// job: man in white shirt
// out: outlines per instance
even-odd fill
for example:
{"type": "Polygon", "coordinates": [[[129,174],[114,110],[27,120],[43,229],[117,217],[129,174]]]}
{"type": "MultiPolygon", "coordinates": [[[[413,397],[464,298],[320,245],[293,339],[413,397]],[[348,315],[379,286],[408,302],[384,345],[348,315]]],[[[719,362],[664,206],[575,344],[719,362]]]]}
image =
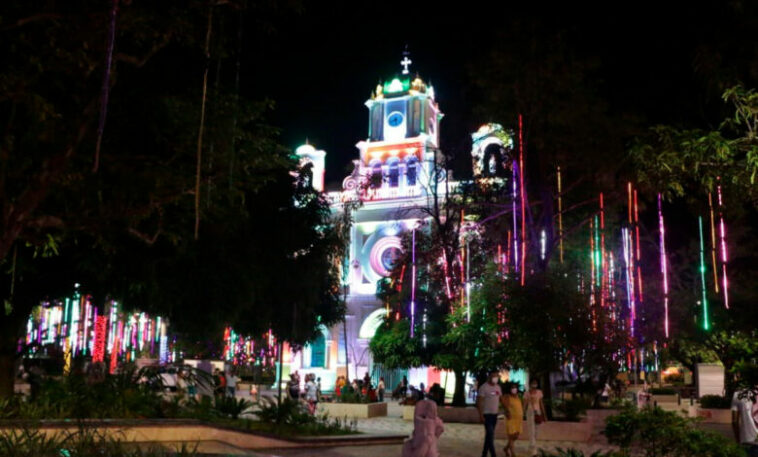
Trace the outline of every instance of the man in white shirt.
{"type": "Polygon", "coordinates": [[[227,396],[234,398],[236,395],[236,388],[238,379],[235,373],[231,370],[226,373],[227,385],[227,396]]]}
{"type": "Polygon", "coordinates": [[[756,424],[756,417],[753,415],[757,412],[756,406],[747,396],[747,391],[738,391],[733,394],[731,406],[732,414],[732,424],[735,437],[740,444],[751,446],[758,446],[757,437],[758,439],[758,428],[756,424]],[[744,395],[744,399],[739,397],[744,395]]]}
{"type": "Polygon", "coordinates": [[[491,457],[496,457],[496,453],[494,443],[494,436],[502,393],[499,383],[499,376],[497,372],[491,372],[487,382],[481,385],[478,391],[477,402],[477,406],[480,416],[480,421],[485,425],[485,434],[484,445],[481,456],[486,457],[488,450],[491,457]]]}

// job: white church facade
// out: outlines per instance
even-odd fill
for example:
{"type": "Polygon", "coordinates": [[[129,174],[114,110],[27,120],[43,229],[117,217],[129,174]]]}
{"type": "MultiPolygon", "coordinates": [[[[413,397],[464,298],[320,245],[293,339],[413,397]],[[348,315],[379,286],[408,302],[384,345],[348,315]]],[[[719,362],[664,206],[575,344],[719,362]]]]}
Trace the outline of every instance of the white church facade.
{"type": "MultiPolygon", "coordinates": [[[[385,307],[375,295],[378,281],[389,274],[393,261],[402,248],[401,234],[412,229],[425,214],[419,209],[429,206],[432,186],[438,186],[443,172],[436,168],[439,151],[439,124],[443,117],[435,97],[434,89],[420,78],[409,74],[406,66],[403,74],[377,86],[366,103],[369,113],[369,130],[367,139],[357,143],[358,158],[354,161],[354,171],[343,180],[342,190],[327,193],[334,212],[343,211],[344,202],[360,198],[362,205],[354,211],[350,237],[347,283],[347,306],[345,323],[323,330],[323,336],[298,352],[284,351],[284,377],[297,370],[301,373],[313,373],[322,378],[323,390],[331,390],[338,375],[362,378],[368,371],[376,383],[379,375],[387,377],[387,387],[390,391],[400,376],[407,375],[412,385],[440,383],[452,392],[454,375],[431,368],[412,369],[407,372],[383,372],[372,360],[369,343],[386,312],[385,307]]],[[[472,155],[475,174],[494,174],[513,145],[498,124],[487,124],[472,135],[473,144],[472,155]]],[[[313,186],[323,192],[326,153],[306,143],[295,151],[302,161],[313,163],[313,186]]]]}

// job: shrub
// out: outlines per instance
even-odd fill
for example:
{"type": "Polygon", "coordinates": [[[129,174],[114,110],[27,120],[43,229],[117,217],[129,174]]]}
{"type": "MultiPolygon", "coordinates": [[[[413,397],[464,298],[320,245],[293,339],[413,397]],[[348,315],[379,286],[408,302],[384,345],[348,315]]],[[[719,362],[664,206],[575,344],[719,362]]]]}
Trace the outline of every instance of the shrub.
{"type": "Polygon", "coordinates": [[[701,408],[718,409],[728,409],[731,407],[731,403],[730,399],[717,395],[705,395],[699,398],[699,403],[701,408]]]}
{"type": "Polygon", "coordinates": [[[617,415],[607,418],[604,432],[610,443],[620,446],[623,455],[639,454],[649,457],[739,457],[744,456],[742,449],[733,442],[714,432],[699,430],[694,426],[696,421],[685,418],[674,412],[668,412],[658,408],[647,407],[641,410],[626,408],[617,415]]]}
{"type": "Polygon", "coordinates": [[[297,433],[307,435],[335,434],[354,433],[356,426],[356,422],[348,423],[347,419],[330,419],[327,414],[319,415],[312,415],[308,413],[303,404],[295,400],[287,398],[283,400],[280,405],[275,402],[259,403],[259,410],[255,412],[261,421],[267,423],[275,424],[279,426],[287,426],[294,427],[297,433]]]}
{"type": "Polygon", "coordinates": [[[684,374],[681,372],[676,372],[664,376],[663,378],[664,382],[665,382],[673,384],[683,384],[684,382],[684,374]]]}
{"type": "Polygon", "coordinates": [[[146,449],[139,447],[132,443],[127,443],[115,437],[105,435],[86,429],[49,436],[36,429],[27,428],[19,430],[6,430],[0,431],[0,455],[18,457],[99,457],[103,456],[116,457],[188,457],[197,456],[196,447],[190,448],[184,445],[179,449],[174,451],[155,446],[146,449]]]}
{"type": "Polygon", "coordinates": [[[244,399],[239,399],[232,397],[217,395],[214,404],[215,409],[220,415],[230,417],[233,419],[237,419],[240,415],[249,411],[253,405],[253,403],[244,399]]]}
{"type": "Polygon", "coordinates": [[[284,398],[280,405],[275,402],[265,403],[259,403],[259,410],[255,412],[261,421],[272,423],[294,425],[301,425],[310,421],[314,417],[310,415],[303,404],[296,400],[289,398],[284,398]]]}
{"type": "Polygon", "coordinates": [[[578,421],[580,417],[586,414],[587,409],[592,408],[593,400],[581,396],[579,397],[554,402],[554,406],[557,411],[562,413],[568,421],[578,421]]]}
{"type": "Polygon", "coordinates": [[[347,391],[349,392],[344,392],[338,397],[337,401],[340,403],[369,403],[370,401],[368,396],[361,395],[359,392],[353,391],[347,391]]]}

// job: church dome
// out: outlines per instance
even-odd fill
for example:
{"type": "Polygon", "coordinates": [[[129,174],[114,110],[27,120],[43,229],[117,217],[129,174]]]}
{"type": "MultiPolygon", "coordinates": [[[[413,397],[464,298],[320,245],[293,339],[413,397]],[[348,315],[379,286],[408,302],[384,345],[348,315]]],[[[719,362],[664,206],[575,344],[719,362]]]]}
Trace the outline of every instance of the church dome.
{"type": "Polygon", "coordinates": [[[417,75],[414,78],[409,75],[400,75],[386,81],[382,84],[378,84],[372,95],[372,100],[379,100],[385,98],[389,98],[398,97],[406,95],[410,95],[429,94],[433,99],[433,88],[429,86],[417,75]]]}
{"type": "Polygon", "coordinates": [[[300,156],[308,156],[312,155],[316,152],[315,148],[311,145],[306,143],[306,144],[299,146],[296,150],[296,154],[300,156]]]}

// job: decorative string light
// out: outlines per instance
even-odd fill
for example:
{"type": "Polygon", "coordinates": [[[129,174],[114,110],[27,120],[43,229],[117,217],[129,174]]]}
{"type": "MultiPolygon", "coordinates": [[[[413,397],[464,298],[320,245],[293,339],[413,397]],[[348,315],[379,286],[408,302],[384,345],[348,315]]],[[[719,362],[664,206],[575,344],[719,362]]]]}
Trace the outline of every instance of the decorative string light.
{"type": "Polygon", "coordinates": [[[519,129],[519,182],[521,205],[521,277],[521,285],[525,285],[526,263],[526,231],[525,222],[526,200],[524,182],[524,175],[525,171],[524,160],[523,131],[523,118],[520,113],[518,117],[519,129]]]}
{"type": "Polygon", "coordinates": [[[712,198],[712,193],[708,192],[708,197],[710,217],[711,237],[711,249],[712,267],[714,279],[714,289],[717,294],[719,293],[719,284],[717,262],[717,256],[716,252],[717,248],[716,238],[715,221],[713,205],[712,198]]]}
{"type": "Polygon", "coordinates": [[[466,308],[467,322],[470,322],[470,316],[471,312],[470,303],[470,258],[469,241],[467,240],[465,244],[466,254],[466,275],[465,284],[466,304],[466,308]]]}
{"type": "Polygon", "coordinates": [[[540,256],[541,260],[545,260],[546,250],[546,231],[543,229],[540,234],[540,256]]]}
{"type": "Polygon", "coordinates": [[[607,291],[606,275],[607,271],[605,247],[605,234],[604,211],[604,204],[603,193],[601,192],[599,196],[600,214],[600,237],[599,262],[600,260],[599,270],[601,274],[601,282],[600,284],[601,292],[600,296],[601,300],[601,307],[605,307],[606,303],[607,291]]]}
{"type": "Polygon", "coordinates": [[[722,285],[724,300],[725,309],[729,309],[728,283],[727,276],[727,254],[726,235],[726,231],[723,214],[723,201],[720,183],[717,187],[719,211],[719,224],[720,242],[721,252],[722,274],[722,285]]]}
{"type": "Polygon", "coordinates": [[[705,272],[706,268],[705,263],[704,244],[702,216],[698,216],[700,250],[700,268],[701,286],[702,296],[703,318],[703,330],[709,330],[710,326],[708,312],[708,306],[706,290],[705,272]]]}
{"type": "Polygon", "coordinates": [[[415,300],[416,278],[416,245],[415,228],[413,228],[412,233],[412,265],[411,276],[412,274],[411,283],[411,299],[410,310],[411,318],[410,335],[412,339],[414,337],[415,317],[415,300]]]}
{"type": "Polygon", "coordinates": [[[29,316],[27,323],[27,334],[23,340],[29,345],[36,343],[27,350],[32,354],[40,347],[48,345],[56,345],[64,352],[69,351],[72,357],[92,355],[94,362],[105,362],[105,353],[115,354],[117,360],[133,361],[138,352],[146,352],[152,356],[155,348],[154,344],[162,321],[160,317],[154,318],[145,313],[120,313],[118,302],[112,301],[106,305],[107,313],[99,314],[89,295],[82,295],[75,293],[73,297],[66,298],[62,301],[44,302],[29,316]]]}
{"type": "Polygon", "coordinates": [[[514,271],[519,273],[519,251],[518,246],[519,240],[518,233],[517,208],[516,210],[517,200],[517,165],[515,159],[512,167],[513,173],[512,186],[513,190],[512,197],[513,230],[513,257],[514,271]]]}
{"type": "Polygon", "coordinates": [[[558,221],[559,243],[559,258],[561,265],[564,261],[563,233],[562,210],[562,190],[561,169],[559,165],[557,168],[557,178],[558,200],[558,221]]]}
{"type": "Polygon", "coordinates": [[[664,334],[667,339],[669,336],[669,318],[668,314],[669,286],[668,281],[667,258],[665,243],[665,231],[664,220],[662,210],[662,197],[660,193],[658,193],[657,202],[658,200],[659,237],[660,261],[662,277],[664,305],[664,334]]]}
{"type": "Polygon", "coordinates": [[[633,192],[634,206],[634,223],[636,235],[635,252],[636,250],[636,258],[637,282],[638,280],[637,289],[638,293],[637,298],[637,304],[640,309],[643,307],[643,280],[641,272],[641,257],[640,238],[639,219],[638,204],[637,191],[636,188],[633,192]]]}
{"type": "Polygon", "coordinates": [[[632,246],[632,237],[628,228],[622,228],[622,237],[624,258],[625,264],[627,300],[630,312],[629,321],[630,334],[634,337],[635,331],[636,309],[635,305],[634,286],[634,274],[632,246]]]}

